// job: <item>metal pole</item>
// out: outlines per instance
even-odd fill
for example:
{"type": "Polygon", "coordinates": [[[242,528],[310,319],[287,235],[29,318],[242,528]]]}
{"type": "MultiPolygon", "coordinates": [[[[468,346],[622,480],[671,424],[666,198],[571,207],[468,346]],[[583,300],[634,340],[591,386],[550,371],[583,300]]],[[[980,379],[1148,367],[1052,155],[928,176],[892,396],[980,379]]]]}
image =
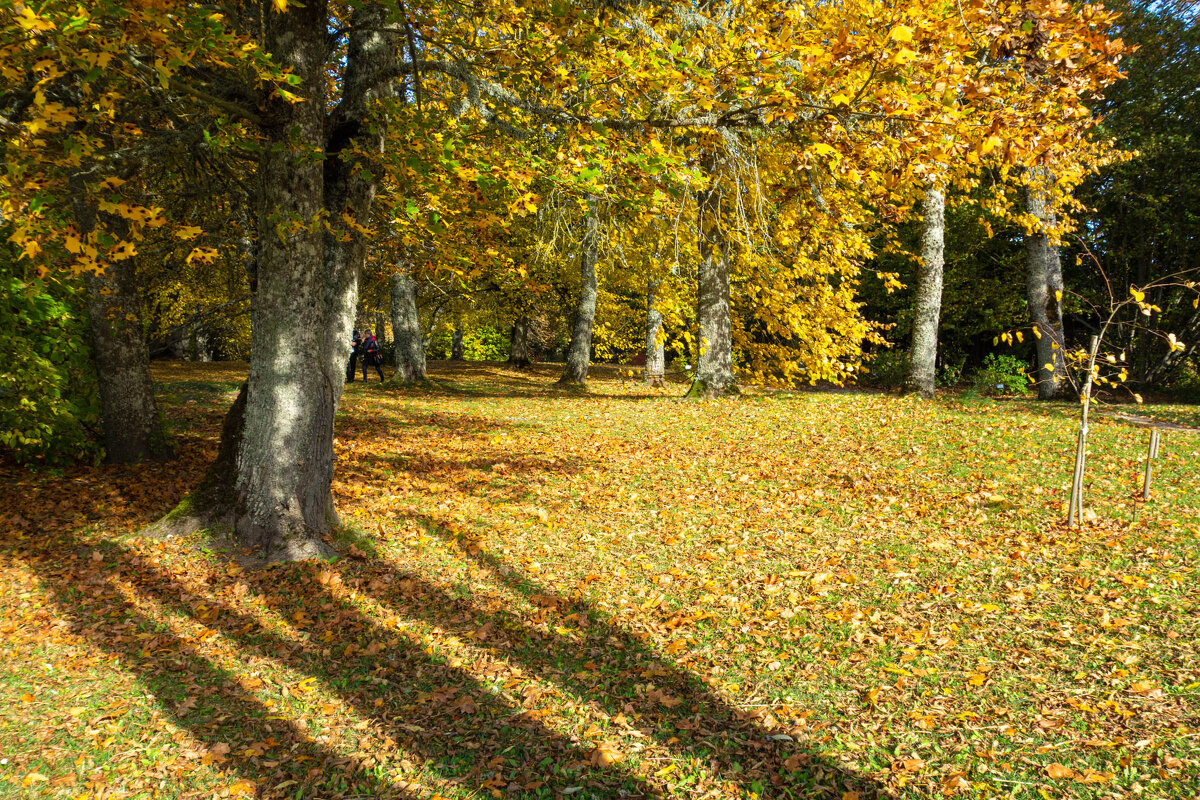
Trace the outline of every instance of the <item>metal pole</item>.
{"type": "Polygon", "coordinates": [[[1086,440],[1088,429],[1091,393],[1095,371],[1095,364],[1100,343],[1099,336],[1092,336],[1086,379],[1082,393],[1082,413],[1071,493],[1069,500],[1068,526],[1077,522],[1081,527],[1083,514],[1082,497],[1082,485],[1086,455],[1086,440]]]}
{"type": "Polygon", "coordinates": [[[1144,483],[1142,496],[1144,501],[1149,499],[1153,470],[1152,464],[1158,457],[1161,434],[1157,428],[1152,428],[1148,449],[1144,483]]]}

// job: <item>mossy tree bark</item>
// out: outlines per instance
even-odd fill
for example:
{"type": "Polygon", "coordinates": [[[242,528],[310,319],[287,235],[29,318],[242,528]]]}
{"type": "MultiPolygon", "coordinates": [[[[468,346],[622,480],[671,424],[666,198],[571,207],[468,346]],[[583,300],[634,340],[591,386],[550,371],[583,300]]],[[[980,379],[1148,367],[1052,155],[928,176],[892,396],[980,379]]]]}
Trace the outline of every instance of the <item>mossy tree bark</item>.
{"type": "Polygon", "coordinates": [[[1029,214],[1039,221],[1039,228],[1026,236],[1027,264],[1027,293],[1031,319],[1037,333],[1036,342],[1038,361],[1036,374],[1039,399],[1047,400],[1059,397],[1065,380],[1064,335],[1061,298],[1064,288],[1059,247],[1054,241],[1052,231],[1057,221],[1055,213],[1049,199],[1049,184],[1053,182],[1053,176],[1045,169],[1039,168],[1034,171],[1034,183],[1028,189],[1026,195],[1026,208],[1029,214]]]}
{"type": "Polygon", "coordinates": [[[936,390],[936,365],[940,311],[943,293],[945,209],[943,191],[932,186],[926,191],[921,232],[921,261],[917,278],[913,328],[906,388],[928,398],[934,397],[936,390]]]}
{"type": "Polygon", "coordinates": [[[416,301],[416,283],[409,276],[406,268],[399,270],[390,277],[390,297],[395,349],[395,373],[391,381],[399,383],[421,382],[426,380],[426,360],[424,342],[416,301]]]}
{"type": "MultiPolygon", "coordinates": [[[[722,224],[722,194],[717,186],[697,192],[700,261],[698,275],[698,300],[697,305],[700,339],[696,374],[687,396],[693,398],[739,394],[733,373],[730,292],[730,246],[722,224]]],[[[714,183],[716,178],[710,170],[714,183]]]]}
{"type": "Polygon", "coordinates": [[[508,363],[522,369],[532,366],[532,359],[529,345],[530,319],[526,316],[522,315],[514,321],[510,337],[510,349],[508,359],[508,363]]]}
{"type": "Polygon", "coordinates": [[[599,242],[599,221],[597,217],[594,198],[589,198],[588,209],[583,219],[584,231],[581,239],[580,266],[580,294],[565,365],[559,384],[581,386],[585,385],[590,364],[591,346],[597,302],[597,279],[596,270],[599,242]]]}
{"type": "MultiPolygon", "coordinates": [[[[143,325],[136,270],[136,259],[113,260],[101,273],[88,275],[86,285],[93,360],[100,392],[105,461],[113,464],[167,459],[174,455],[165,437],[157,407],[149,365],[149,349],[143,325]]],[[[96,205],[88,199],[82,177],[72,179],[75,194],[74,213],[77,227],[85,237],[94,230],[100,218],[96,205]]],[[[106,220],[106,227],[115,235],[123,235],[125,220],[114,217],[106,220]]]]}
{"type": "Polygon", "coordinates": [[[366,224],[375,190],[375,177],[352,162],[355,150],[381,150],[384,131],[367,120],[380,76],[394,63],[398,37],[386,27],[383,7],[370,3],[356,10],[351,21],[341,102],[327,115],[324,97],[327,7],[323,0],[315,0],[280,12],[266,9],[265,46],[279,64],[301,80],[293,90],[303,98],[300,103],[273,96],[263,104],[265,142],[257,173],[260,182],[249,379],[226,421],[218,463],[186,512],[163,522],[168,529],[223,522],[233,529],[240,543],[264,553],[269,559],[299,559],[329,552],[321,537],[338,523],[332,496],[334,420],[341,395],[365,246],[355,227],[366,224]],[[312,222],[327,217],[335,229],[329,232],[312,222]],[[343,214],[357,224],[341,229],[343,214]]]}
{"type": "Polygon", "coordinates": [[[645,384],[654,387],[665,387],[665,358],[662,316],[657,307],[657,298],[656,294],[659,284],[655,279],[648,282],[647,295],[645,384]]]}
{"type": "Polygon", "coordinates": [[[464,361],[464,326],[461,317],[455,319],[455,326],[453,334],[451,350],[451,361],[464,361]]]}

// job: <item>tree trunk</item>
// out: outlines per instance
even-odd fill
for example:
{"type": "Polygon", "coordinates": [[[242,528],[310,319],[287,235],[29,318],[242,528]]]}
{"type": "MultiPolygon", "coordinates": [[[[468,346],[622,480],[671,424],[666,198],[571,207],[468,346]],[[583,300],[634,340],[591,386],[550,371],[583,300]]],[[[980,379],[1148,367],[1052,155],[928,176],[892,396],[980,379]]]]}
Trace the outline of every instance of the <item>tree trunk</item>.
{"type": "MultiPolygon", "coordinates": [[[[113,260],[102,273],[89,275],[86,281],[93,360],[100,390],[105,459],[107,463],[133,463],[148,459],[164,459],[172,457],[159,417],[149,367],[149,349],[143,328],[134,259],[113,260]]],[[[94,231],[99,216],[95,205],[87,198],[82,176],[73,178],[75,221],[83,237],[94,231]]],[[[115,217],[108,226],[117,235],[124,235],[125,221],[115,217]]]]}
{"type": "Polygon", "coordinates": [[[913,328],[906,388],[928,398],[934,397],[936,390],[936,364],[940,311],[943,287],[945,210],[943,192],[936,188],[929,188],[926,193],[923,214],[921,242],[921,262],[917,280],[913,328]]]}
{"type": "Polygon", "coordinates": [[[710,188],[697,193],[700,262],[698,280],[698,299],[697,308],[700,336],[696,375],[687,395],[694,398],[739,394],[733,375],[730,294],[730,259],[729,244],[721,225],[721,196],[718,189],[710,188]]]}
{"type": "Polygon", "coordinates": [[[252,304],[250,373],[243,395],[231,411],[222,435],[221,452],[234,463],[217,476],[197,492],[185,514],[169,515],[170,528],[220,522],[230,525],[243,545],[260,550],[271,560],[307,558],[329,552],[320,537],[338,523],[332,497],[334,419],[341,396],[358,294],[358,273],[365,255],[364,241],[354,228],[366,224],[376,181],[369,171],[355,168],[352,154],[356,149],[381,150],[384,131],[368,124],[372,79],[396,57],[395,36],[384,28],[384,8],[370,3],[354,12],[347,52],[343,95],[335,113],[326,119],[324,97],[327,16],[323,0],[313,0],[280,13],[267,9],[265,45],[278,64],[301,79],[294,90],[303,100],[296,103],[275,97],[265,105],[264,147],[258,170],[260,184],[256,263],[256,290],[252,304]],[[313,222],[326,218],[334,228],[327,232],[313,222]],[[357,224],[343,227],[343,214],[357,224]]]}
{"type": "Polygon", "coordinates": [[[100,390],[105,459],[109,463],[132,463],[148,459],[163,459],[172,457],[158,414],[149,367],[149,352],[141,321],[141,311],[133,259],[112,262],[102,275],[90,275],[87,280],[88,304],[93,356],[100,390]]]}
{"type": "Polygon", "coordinates": [[[451,361],[464,361],[464,345],[463,341],[464,335],[464,327],[461,318],[456,318],[455,325],[452,341],[451,356],[451,361]]]}
{"type": "Polygon", "coordinates": [[[647,297],[646,349],[645,384],[654,387],[665,387],[665,359],[662,327],[662,316],[656,306],[656,293],[658,285],[658,281],[652,281],[648,284],[647,297]]]}
{"type": "Polygon", "coordinates": [[[416,283],[403,271],[397,271],[390,278],[391,309],[395,348],[395,374],[392,380],[396,382],[417,382],[426,380],[426,363],[423,337],[415,297],[416,283]]]}
{"type": "Polygon", "coordinates": [[[520,368],[529,368],[532,364],[528,342],[530,321],[527,316],[520,316],[514,323],[510,338],[510,348],[508,363],[520,368]]]}
{"type": "Polygon", "coordinates": [[[580,268],[581,283],[579,301],[564,371],[558,383],[562,385],[585,385],[589,367],[592,338],[597,301],[597,288],[596,265],[598,253],[599,222],[596,215],[594,199],[589,199],[589,207],[584,218],[584,231],[581,243],[580,268]]]}
{"type": "MultiPolygon", "coordinates": [[[[1026,236],[1026,244],[1028,268],[1027,279],[1028,302],[1033,325],[1038,335],[1036,343],[1038,362],[1036,373],[1039,399],[1047,400],[1058,397],[1065,379],[1064,342],[1061,299],[1063,290],[1062,272],[1058,246],[1045,231],[1055,225],[1055,214],[1048,202],[1049,187],[1029,186],[1026,197],[1027,211],[1039,221],[1039,228],[1026,236]]],[[[1050,182],[1052,178],[1045,169],[1035,171],[1035,180],[1050,182]]]]}
{"type": "Polygon", "coordinates": [[[375,318],[375,329],[374,334],[382,346],[385,342],[386,320],[385,313],[381,311],[376,313],[375,318]]]}

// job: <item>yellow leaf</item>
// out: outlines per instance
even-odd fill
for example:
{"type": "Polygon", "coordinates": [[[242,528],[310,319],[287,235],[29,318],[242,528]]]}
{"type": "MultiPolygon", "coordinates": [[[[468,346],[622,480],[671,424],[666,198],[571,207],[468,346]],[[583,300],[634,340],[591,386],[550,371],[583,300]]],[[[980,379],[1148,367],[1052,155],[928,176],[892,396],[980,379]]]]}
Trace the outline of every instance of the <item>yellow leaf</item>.
{"type": "Polygon", "coordinates": [[[1046,767],[1046,771],[1049,777],[1057,779],[1069,778],[1073,778],[1077,775],[1073,770],[1058,762],[1054,762],[1046,767]]]}
{"type": "Polygon", "coordinates": [[[282,13],[286,12],[287,8],[288,0],[272,0],[274,8],[278,13],[282,13]]]}
{"type": "Polygon", "coordinates": [[[911,27],[904,25],[897,25],[892,31],[890,39],[900,42],[912,42],[913,30],[911,27]]]}
{"type": "Polygon", "coordinates": [[[1145,298],[1144,292],[1135,289],[1131,286],[1130,291],[1131,296],[1139,303],[1143,302],[1145,298]]]}

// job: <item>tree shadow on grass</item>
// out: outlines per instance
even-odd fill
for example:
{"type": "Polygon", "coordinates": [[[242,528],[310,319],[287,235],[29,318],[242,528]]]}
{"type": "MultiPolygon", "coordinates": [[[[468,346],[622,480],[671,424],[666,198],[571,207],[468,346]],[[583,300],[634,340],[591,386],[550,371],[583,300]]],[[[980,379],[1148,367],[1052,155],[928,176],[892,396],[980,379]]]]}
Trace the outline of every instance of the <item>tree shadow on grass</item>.
{"type": "Polygon", "coordinates": [[[419,796],[388,779],[387,759],[364,751],[362,742],[342,748],[361,751],[349,756],[314,740],[299,721],[253,697],[236,675],[215,665],[199,647],[137,608],[128,596],[198,620],[230,641],[239,660],[265,660],[315,679],[365,722],[346,727],[364,727],[424,762],[447,780],[467,790],[546,798],[570,784],[589,789],[582,797],[635,799],[654,796],[653,788],[623,766],[594,764],[590,749],[540,721],[542,715],[471,674],[362,613],[356,591],[341,578],[346,569],[316,564],[288,565],[233,577],[214,570],[201,589],[190,587],[122,545],[108,544],[103,564],[78,557],[84,544],[69,536],[24,558],[47,586],[60,615],[73,621],[73,629],[98,648],[119,658],[124,668],[132,670],[169,717],[212,750],[228,746],[227,763],[239,776],[258,783],[261,796],[337,796],[403,798],[419,796]],[[286,636],[225,600],[238,595],[257,602],[293,623],[296,636],[286,636]],[[186,713],[185,675],[195,687],[195,707],[186,713]],[[265,751],[252,756],[263,742],[273,742],[265,751]]]}
{"type": "MultiPolygon", "coordinates": [[[[855,789],[863,799],[882,795],[868,780],[845,772],[727,704],[698,678],[662,660],[642,640],[581,603],[547,593],[488,553],[476,553],[479,563],[580,630],[571,637],[502,610],[486,610],[385,562],[292,565],[236,575],[215,568],[192,585],[127,546],[107,543],[102,563],[80,556],[88,547],[70,535],[52,542],[24,548],[19,556],[41,577],[61,616],[71,620],[74,631],[133,671],[171,720],[218,754],[228,744],[224,767],[259,785],[261,796],[413,798],[413,788],[394,777],[395,759],[407,754],[450,784],[487,796],[550,797],[569,789],[586,798],[646,798],[660,795],[665,787],[647,774],[660,764],[599,758],[593,742],[565,733],[553,703],[546,709],[535,691],[521,698],[510,691],[532,675],[554,684],[612,721],[612,731],[650,737],[676,757],[696,759],[734,791],[756,792],[763,797],[836,797],[855,789]],[[139,602],[196,620],[221,637],[239,662],[266,662],[314,679],[354,715],[340,722],[342,734],[362,729],[375,738],[334,746],[305,729],[307,713],[292,716],[254,695],[243,677],[213,662],[202,634],[189,636],[138,607],[139,602]],[[476,643],[471,665],[458,664],[453,653],[438,653],[449,633],[476,643]],[[403,631],[407,618],[436,626],[437,643],[403,631]],[[254,607],[274,612],[261,619],[254,607]]],[[[318,721],[326,732],[336,733],[333,719],[318,721]]]]}
{"type": "Polygon", "coordinates": [[[610,617],[579,598],[566,598],[547,589],[481,546],[425,516],[415,520],[484,568],[495,581],[521,593],[543,610],[543,624],[531,623],[509,610],[483,612],[468,600],[455,598],[417,575],[399,573],[375,597],[394,605],[398,613],[415,616],[457,635],[478,637],[480,629],[491,629],[480,647],[550,681],[614,718],[621,716],[626,727],[652,739],[678,757],[695,759],[732,785],[764,797],[842,798],[847,791],[864,800],[887,794],[874,780],[848,771],[795,741],[765,712],[745,712],[733,706],[697,676],[665,659],[643,638],[613,622],[610,617]],[[577,628],[577,636],[563,634],[564,626],[577,628]]]}

